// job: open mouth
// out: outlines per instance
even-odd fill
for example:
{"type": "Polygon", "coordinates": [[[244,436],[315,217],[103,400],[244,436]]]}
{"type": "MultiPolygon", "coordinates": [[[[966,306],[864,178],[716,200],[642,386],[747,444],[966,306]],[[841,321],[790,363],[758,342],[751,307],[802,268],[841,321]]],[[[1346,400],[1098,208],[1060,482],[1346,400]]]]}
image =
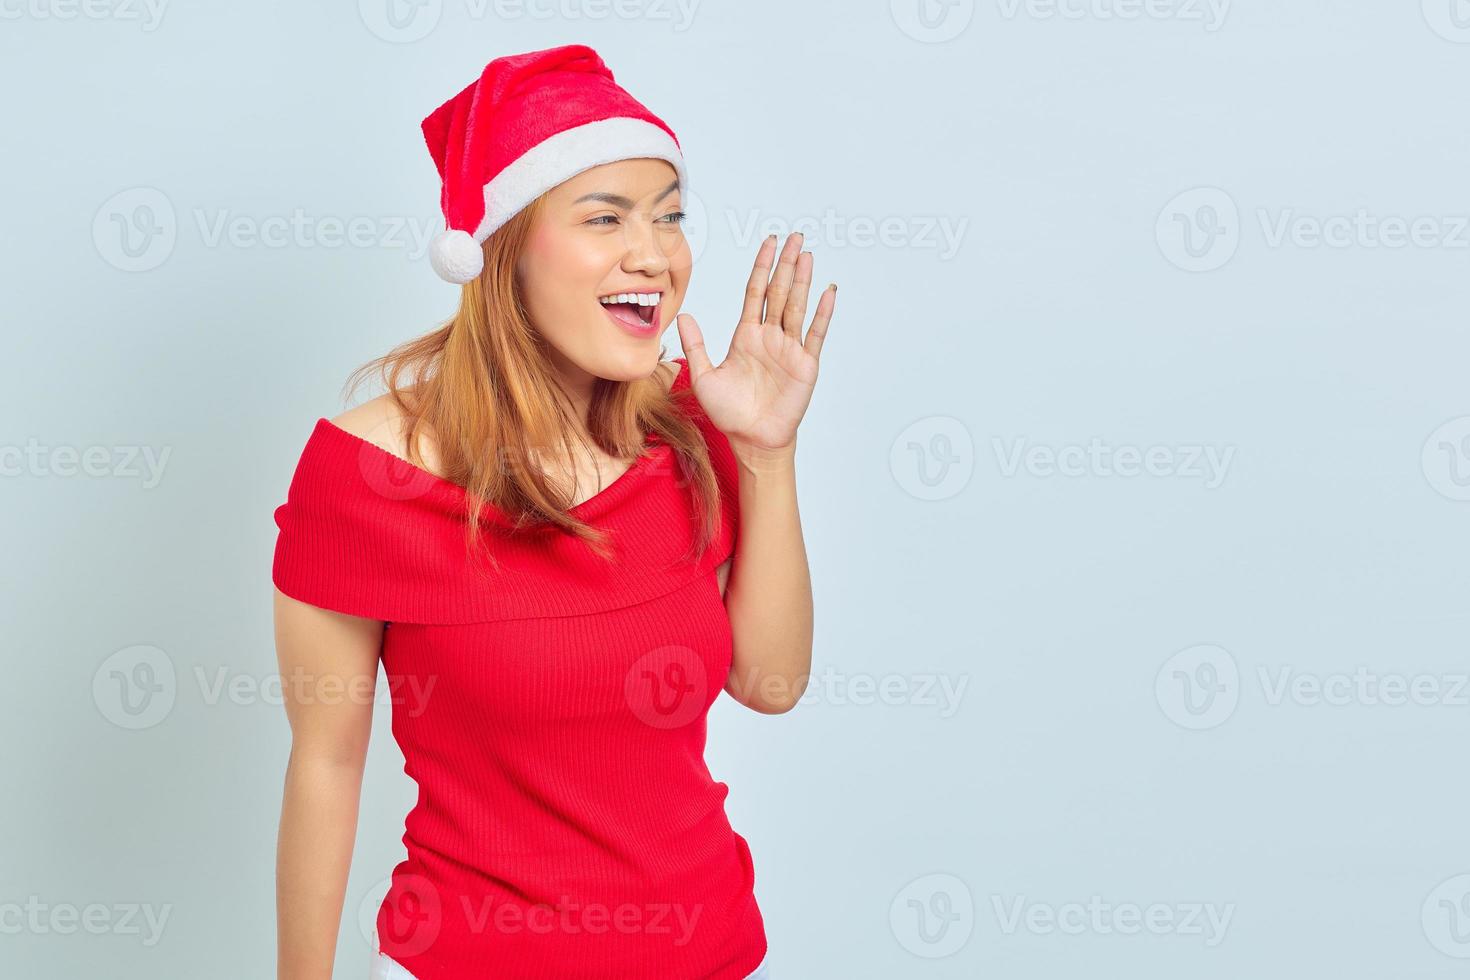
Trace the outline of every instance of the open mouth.
{"type": "Polygon", "coordinates": [[[598,298],[601,304],[613,318],[630,327],[641,331],[655,325],[662,294],[658,292],[651,293],[629,293],[613,294],[598,298]]]}

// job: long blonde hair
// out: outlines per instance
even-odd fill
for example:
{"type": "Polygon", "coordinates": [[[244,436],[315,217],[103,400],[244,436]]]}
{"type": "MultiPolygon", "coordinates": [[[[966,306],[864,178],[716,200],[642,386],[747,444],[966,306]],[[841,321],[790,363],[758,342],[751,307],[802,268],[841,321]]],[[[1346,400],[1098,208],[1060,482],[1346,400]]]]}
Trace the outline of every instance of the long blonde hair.
{"type": "MultiPolygon", "coordinates": [[[[516,529],[549,526],[580,537],[604,558],[612,557],[605,532],[568,513],[572,502],[546,478],[536,460],[543,446],[552,458],[569,457],[574,442],[586,446],[580,424],[545,355],[545,343],[533,328],[521,301],[516,269],[531,228],[546,199],[544,194],[496,230],[483,244],[484,268],[480,276],[463,286],[456,314],[432,332],[407,341],[353,371],[344,389],[347,397],[375,373],[405,416],[408,460],[424,469],[417,442],[425,425],[433,436],[441,477],[466,489],[466,545],[473,553],[482,542],[480,514],[486,501],[508,516],[516,529]]],[[[655,377],[629,382],[596,381],[588,415],[587,438],[616,459],[643,453],[645,433],[655,433],[674,450],[671,460],[693,494],[697,526],[688,560],[700,555],[716,536],[719,517],[719,489],[702,434],[678,402],[693,397],[692,389],[669,393],[655,377]]]]}

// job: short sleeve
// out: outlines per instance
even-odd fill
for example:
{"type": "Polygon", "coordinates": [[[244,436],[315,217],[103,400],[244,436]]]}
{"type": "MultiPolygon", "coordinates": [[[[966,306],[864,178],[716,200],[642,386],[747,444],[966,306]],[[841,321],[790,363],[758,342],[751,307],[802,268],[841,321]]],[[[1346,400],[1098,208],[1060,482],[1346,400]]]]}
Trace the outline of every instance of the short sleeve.
{"type": "Polygon", "coordinates": [[[272,566],[272,582],[285,595],[322,608],[388,622],[399,618],[411,598],[434,588],[412,556],[423,549],[405,515],[412,513],[413,495],[425,497],[432,488],[397,482],[376,488],[372,472],[365,472],[353,441],[334,437],[326,419],[319,421],[301,454],[290,483],[286,501],[273,511],[278,531],[272,566]]]}

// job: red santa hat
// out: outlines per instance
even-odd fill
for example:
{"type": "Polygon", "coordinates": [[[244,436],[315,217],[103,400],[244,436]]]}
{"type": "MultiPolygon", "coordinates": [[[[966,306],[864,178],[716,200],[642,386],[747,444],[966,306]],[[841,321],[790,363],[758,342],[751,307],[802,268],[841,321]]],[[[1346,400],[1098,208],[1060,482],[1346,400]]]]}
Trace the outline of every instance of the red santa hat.
{"type": "Polygon", "coordinates": [[[620,87],[598,54],[589,46],[574,44],[493,59],[475,81],[422,120],[422,132],[442,181],[441,204],[446,227],[430,244],[430,264],[447,281],[464,284],[476,278],[483,269],[482,243],[507,220],[545,192],[578,173],[599,165],[628,158],[661,158],[674,166],[682,189],[688,190],[688,178],[679,144],[671,128],[620,87]]]}

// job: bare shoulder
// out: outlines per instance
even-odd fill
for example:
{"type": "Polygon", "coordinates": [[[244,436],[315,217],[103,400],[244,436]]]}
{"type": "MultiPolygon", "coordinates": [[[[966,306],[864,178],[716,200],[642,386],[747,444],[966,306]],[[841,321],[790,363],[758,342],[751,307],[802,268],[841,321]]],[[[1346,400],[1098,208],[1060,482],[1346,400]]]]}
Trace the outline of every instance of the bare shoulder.
{"type": "MultiPolygon", "coordinates": [[[[391,395],[383,393],[330,419],[333,424],[347,432],[375,445],[400,459],[412,461],[408,451],[407,435],[408,419],[403,409],[391,395]]],[[[430,472],[439,473],[438,458],[431,435],[422,426],[416,443],[422,463],[430,472]]]]}

